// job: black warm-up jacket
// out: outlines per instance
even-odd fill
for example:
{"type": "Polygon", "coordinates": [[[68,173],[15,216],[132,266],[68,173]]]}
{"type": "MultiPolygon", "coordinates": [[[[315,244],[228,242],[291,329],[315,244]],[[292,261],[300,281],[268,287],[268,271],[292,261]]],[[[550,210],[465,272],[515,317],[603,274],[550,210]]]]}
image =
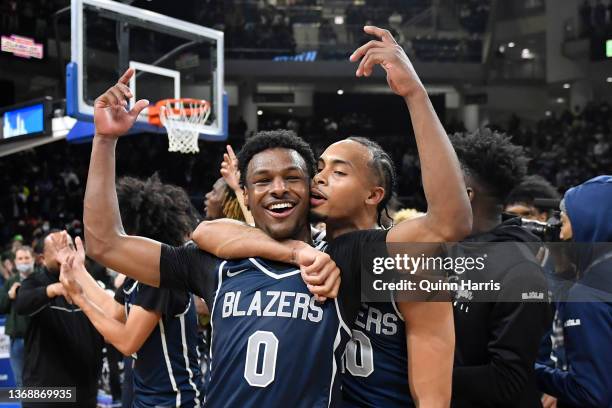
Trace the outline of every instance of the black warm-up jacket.
{"type": "MultiPolygon", "coordinates": [[[[537,388],[534,366],[542,337],[551,322],[549,303],[501,302],[477,302],[478,292],[472,301],[454,302],[454,312],[456,341],[455,364],[453,375],[452,407],[487,407],[504,408],[509,407],[524,408],[541,407],[540,399],[541,395],[537,388]]],[[[465,242],[486,243],[505,243],[501,245],[493,245],[488,256],[486,272],[488,278],[498,282],[529,282],[529,287],[546,293],[546,280],[533,253],[526,249],[537,247],[537,238],[519,226],[520,221],[516,218],[508,220],[489,232],[469,237],[465,242]],[[514,245],[513,242],[532,243],[528,245],[514,245]]],[[[504,296],[503,291],[512,285],[502,285],[500,296],[504,296]]]]}
{"type": "MultiPolygon", "coordinates": [[[[14,306],[18,314],[30,316],[30,321],[24,337],[24,354],[23,387],[76,387],[77,403],[60,404],[56,403],[34,403],[32,407],[95,407],[101,364],[103,339],[80,309],[70,304],[62,296],[48,299],[46,291],[48,285],[58,282],[58,274],[51,273],[45,269],[32,275],[23,281],[18,291],[14,306]]],[[[26,402],[22,407],[29,407],[26,402]]]]}

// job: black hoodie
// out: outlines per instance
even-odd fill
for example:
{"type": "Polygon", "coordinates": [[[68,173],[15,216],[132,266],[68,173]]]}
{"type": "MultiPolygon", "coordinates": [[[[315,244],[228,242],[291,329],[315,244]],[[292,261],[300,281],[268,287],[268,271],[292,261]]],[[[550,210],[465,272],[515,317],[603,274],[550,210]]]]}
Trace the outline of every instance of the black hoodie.
{"type": "MultiPolygon", "coordinates": [[[[470,301],[454,301],[456,344],[452,402],[453,407],[518,407],[522,408],[541,407],[540,393],[537,389],[534,373],[534,365],[542,337],[550,323],[550,311],[548,303],[502,302],[478,302],[478,293],[474,293],[470,301]]],[[[507,221],[488,232],[468,237],[464,242],[467,248],[473,243],[510,243],[502,245],[493,245],[487,251],[486,277],[502,284],[499,296],[503,299],[505,287],[513,287],[503,283],[529,281],[529,288],[546,293],[546,280],[531,247],[537,246],[538,238],[520,227],[520,220],[515,218],[507,221]],[[512,242],[533,243],[537,245],[511,245],[512,242]]],[[[482,246],[477,250],[482,253],[482,246]]]]}

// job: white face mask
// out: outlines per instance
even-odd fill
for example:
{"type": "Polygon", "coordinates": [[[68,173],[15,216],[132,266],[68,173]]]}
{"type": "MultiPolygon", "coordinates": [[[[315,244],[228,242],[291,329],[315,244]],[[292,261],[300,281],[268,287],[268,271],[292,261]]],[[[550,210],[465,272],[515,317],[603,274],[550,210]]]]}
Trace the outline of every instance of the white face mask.
{"type": "Polygon", "coordinates": [[[15,265],[17,270],[20,274],[22,277],[26,277],[33,272],[34,266],[34,262],[30,263],[24,264],[17,264],[15,265]]]}

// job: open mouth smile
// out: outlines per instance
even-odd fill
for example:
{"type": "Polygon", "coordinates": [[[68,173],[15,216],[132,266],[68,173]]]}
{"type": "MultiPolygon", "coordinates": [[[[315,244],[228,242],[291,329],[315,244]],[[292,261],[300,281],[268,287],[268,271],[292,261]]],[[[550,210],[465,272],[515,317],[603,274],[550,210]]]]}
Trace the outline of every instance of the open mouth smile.
{"type": "Polygon", "coordinates": [[[265,210],[271,216],[275,218],[285,218],[289,216],[294,210],[296,206],[295,202],[287,201],[275,201],[264,206],[265,210]]]}

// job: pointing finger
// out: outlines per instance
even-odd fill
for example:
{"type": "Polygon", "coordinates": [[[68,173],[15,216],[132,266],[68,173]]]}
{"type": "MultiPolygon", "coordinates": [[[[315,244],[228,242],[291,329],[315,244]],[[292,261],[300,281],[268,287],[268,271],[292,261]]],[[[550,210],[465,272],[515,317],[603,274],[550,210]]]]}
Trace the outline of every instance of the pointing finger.
{"type": "Polygon", "coordinates": [[[126,70],[126,71],[121,77],[118,81],[118,83],[127,84],[128,84],[131,78],[134,74],[134,72],[135,72],[133,68],[130,68],[126,70]]]}
{"type": "Polygon", "coordinates": [[[397,43],[394,38],[391,34],[389,30],[384,29],[374,26],[364,26],[364,30],[367,34],[374,35],[380,38],[381,38],[382,42],[392,44],[397,44],[397,43]]]}
{"type": "Polygon", "coordinates": [[[237,158],[235,153],[231,145],[227,145],[227,151],[229,156],[232,161],[237,161],[237,158]]]}

